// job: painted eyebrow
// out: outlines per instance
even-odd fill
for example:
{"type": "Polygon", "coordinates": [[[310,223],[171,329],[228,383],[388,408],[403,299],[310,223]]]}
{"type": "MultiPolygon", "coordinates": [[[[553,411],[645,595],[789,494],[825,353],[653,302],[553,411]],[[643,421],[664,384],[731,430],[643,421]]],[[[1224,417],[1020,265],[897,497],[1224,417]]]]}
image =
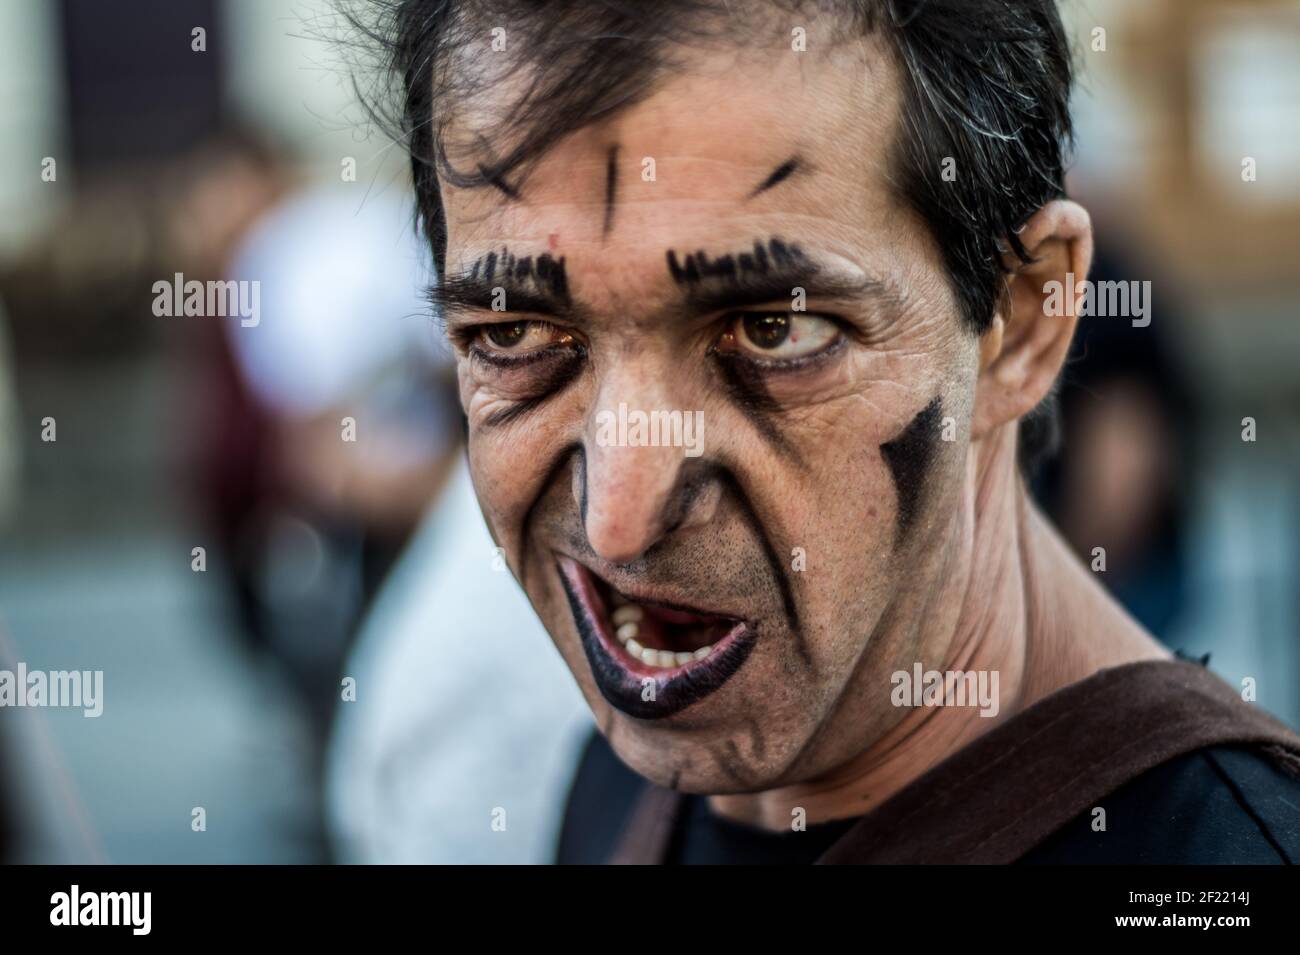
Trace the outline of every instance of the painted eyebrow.
{"type": "Polygon", "coordinates": [[[701,313],[763,305],[793,298],[795,287],[803,289],[806,297],[837,298],[874,297],[892,305],[899,304],[899,298],[886,283],[869,277],[851,274],[829,266],[808,255],[797,245],[774,238],[765,241],[755,241],[747,250],[711,257],[702,249],[687,255],[681,261],[672,249],[666,253],[667,267],[676,284],[682,289],[686,306],[701,313]]]}
{"type": "MultiPolygon", "coordinates": [[[[675,275],[681,295],[671,312],[687,311],[700,315],[725,310],[737,310],[791,300],[797,286],[810,298],[875,298],[890,306],[899,306],[900,298],[888,283],[827,267],[794,246],[786,246],[790,254],[778,257],[754,258],[753,246],[742,252],[709,260],[710,268],[688,272],[678,265],[675,275]],[[712,268],[728,259],[746,266],[738,269],[712,268]]],[[[554,260],[545,255],[520,259],[510,256],[510,262],[548,261],[550,281],[539,280],[536,269],[519,278],[511,270],[497,271],[484,264],[503,260],[508,253],[503,249],[500,259],[495,252],[480,257],[471,271],[445,278],[427,290],[428,301],[444,320],[454,320],[458,313],[492,310],[495,288],[505,289],[505,309],[498,314],[532,314],[575,324],[586,324],[592,317],[589,309],[572,299],[564,273],[565,259],[554,260]]],[[[677,256],[670,249],[666,254],[671,272],[677,256]]]]}
{"type": "Polygon", "coordinates": [[[707,278],[684,290],[684,300],[692,311],[703,314],[724,310],[736,310],[792,300],[795,288],[802,288],[807,298],[851,298],[868,295],[892,303],[895,298],[885,284],[876,280],[823,269],[805,270],[792,268],[771,271],[760,275],[745,274],[707,278]]]}
{"type": "Polygon", "coordinates": [[[505,291],[504,313],[531,313],[559,319],[576,320],[582,317],[582,309],[573,301],[568,287],[564,258],[555,259],[546,253],[518,258],[502,247],[499,254],[494,251],[481,256],[470,270],[459,275],[447,276],[427,290],[428,301],[444,321],[460,312],[492,310],[496,288],[505,291]]]}
{"type": "Polygon", "coordinates": [[[581,321],[586,313],[566,292],[559,293],[547,287],[518,283],[509,279],[495,282],[469,276],[448,277],[427,290],[427,298],[434,309],[445,320],[455,318],[458,314],[473,311],[492,311],[495,287],[505,289],[505,309],[498,314],[528,313],[569,321],[581,321]]]}

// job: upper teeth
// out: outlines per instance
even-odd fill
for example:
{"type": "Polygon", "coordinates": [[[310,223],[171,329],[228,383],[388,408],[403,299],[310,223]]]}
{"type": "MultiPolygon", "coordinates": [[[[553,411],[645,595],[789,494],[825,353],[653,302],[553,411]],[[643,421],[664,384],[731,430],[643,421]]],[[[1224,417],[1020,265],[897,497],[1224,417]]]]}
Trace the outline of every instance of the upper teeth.
{"type": "Polygon", "coordinates": [[[622,603],[612,612],[611,619],[616,629],[616,635],[630,655],[647,665],[660,668],[671,668],[682,666],[695,660],[703,660],[713,651],[714,644],[704,646],[692,652],[686,651],[675,652],[644,647],[636,639],[640,633],[640,623],[644,618],[644,609],[634,604],[622,603]]]}

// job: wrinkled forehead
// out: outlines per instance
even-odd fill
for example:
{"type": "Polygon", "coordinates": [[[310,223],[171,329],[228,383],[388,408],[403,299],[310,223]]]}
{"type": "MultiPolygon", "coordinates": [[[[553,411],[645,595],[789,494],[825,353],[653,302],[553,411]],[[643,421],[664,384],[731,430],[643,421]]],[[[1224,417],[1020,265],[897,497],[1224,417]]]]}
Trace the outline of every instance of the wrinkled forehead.
{"type": "MultiPolygon", "coordinates": [[[[778,47],[697,52],[657,83],[645,97],[611,117],[562,138],[525,169],[505,172],[494,184],[471,187],[441,186],[448,227],[448,274],[467,272],[481,258],[506,246],[514,256],[563,255],[570,280],[580,284],[584,273],[599,272],[598,287],[630,289],[662,279],[666,250],[720,254],[775,236],[834,257],[858,249],[897,204],[889,185],[891,147],[896,137],[899,95],[895,70],[880,41],[870,38],[810,52],[778,47]]],[[[476,127],[470,110],[444,133],[450,142],[490,144],[490,134],[476,127]]],[[[461,146],[450,151],[461,162],[491,163],[493,156],[461,146]]]]}

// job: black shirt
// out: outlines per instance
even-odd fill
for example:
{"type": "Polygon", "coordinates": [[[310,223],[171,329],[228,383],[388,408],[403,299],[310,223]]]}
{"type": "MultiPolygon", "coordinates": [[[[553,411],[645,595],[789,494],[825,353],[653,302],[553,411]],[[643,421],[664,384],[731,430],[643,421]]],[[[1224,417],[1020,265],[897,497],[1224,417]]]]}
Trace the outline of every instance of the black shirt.
{"type": "MultiPolygon", "coordinates": [[[[1128,864],[1294,863],[1300,859],[1300,782],[1250,747],[1208,747],[1174,758],[1140,775],[1098,802],[1105,811],[1105,830],[1094,830],[1096,815],[1091,811],[1079,815],[1020,859],[1021,864],[1089,863],[1128,864]]],[[[725,820],[710,813],[705,797],[687,797],[669,844],[668,861],[687,864],[809,864],[855,825],[852,819],[808,826],[807,831],[768,832],[725,820]]],[[[559,863],[597,864],[609,861],[644,782],[618,759],[598,732],[585,747],[568,801],[557,856],[559,863]]]]}

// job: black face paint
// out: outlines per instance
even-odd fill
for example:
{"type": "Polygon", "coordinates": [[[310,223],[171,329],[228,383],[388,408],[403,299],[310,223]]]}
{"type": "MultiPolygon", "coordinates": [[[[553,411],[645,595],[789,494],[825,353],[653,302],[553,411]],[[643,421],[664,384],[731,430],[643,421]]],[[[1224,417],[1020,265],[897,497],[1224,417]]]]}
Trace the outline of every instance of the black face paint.
{"type": "Polygon", "coordinates": [[[802,467],[802,459],[777,428],[774,418],[780,409],[778,403],[771,397],[760,371],[751,363],[733,353],[719,351],[714,354],[729,397],[766,441],[793,463],[802,467]]]}
{"type": "Polygon", "coordinates": [[[520,287],[533,286],[542,290],[559,302],[568,302],[569,296],[565,258],[561,257],[557,259],[547,253],[536,256],[517,257],[504,245],[499,253],[490,252],[476,260],[471,268],[468,278],[471,283],[482,283],[489,296],[493,282],[497,282],[507,289],[507,295],[511,284],[520,287]]]}
{"type": "Polygon", "coordinates": [[[942,414],[942,400],[937,395],[912,420],[897,437],[881,446],[882,455],[890,470],[896,489],[899,510],[897,528],[899,532],[906,532],[915,520],[939,440],[939,424],[942,414]]]}
{"type": "Polygon", "coordinates": [[[686,255],[684,261],[680,261],[675,250],[667,250],[666,257],[668,269],[674,281],[679,285],[698,283],[706,279],[727,278],[733,279],[745,273],[764,274],[774,268],[790,270],[800,269],[809,274],[817,271],[816,266],[802,251],[798,245],[788,244],[778,238],[771,238],[766,244],[756,239],[752,252],[741,253],[737,256],[725,255],[713,260],[702,249],[686,255]]]}
{"type": "Polygon", "coordinates": [[[750,199],[770,189],[784,181],[798,169],[800,164],[798,157],[793,157],[777,167],[750,195],[750,199]]]}
{"type": "Polygon", "coordinates": [[[765,756],[766,746],[765,737],[761,728],[760,721],[755,718],[747,721],[747,727],[749,731],[750,738],[751,750],[755,758],[761,761],[765,756]]]}
{"type": "Polygon", "coordinates": [[[605,209],[603,235],[607,238],[612,230],[617,189],[617,172],[616,163],[619,147],[614,145],[608,152],[606,172],[605,209]]]}
{"type": "Polygon", "coordinates": [[[729,471],[718,469],[718,478],[724,485],[738,505],[751,530],[761,546],[780,595],[787,628],[791,634],[797,654],[808,668],[812,670],[812,660],[802,631],[790,581],[786,574],[786,563],[778,558],[776,550],[766,533],[748,496],[734,475],[729,471]]]}
{"type": "Polygon", "coordinates": [[[726,739],[720,748],[709,748],[709,752],[714,758],[719,768],[728,778],[733,783],[743,785],[748,782],[748,775],[745,771],[743,758],[735,741],[731,739],[726,739]]]}
{"type": "Polygon", "coordinates": [[[517,578],[521,588],[527,589],[526,577],[528,565],[526,561],[533,515],[535,510],[544,497],[546,489],[550,488],[553,482],[560,479],[562,471],[567,467],[571,467],[574,455],[582,453],[583,449],[580,444],[570,444],[559,451],[545,478],[540,484],[541,491],[528,507],[521,522],[520,539],[516,562],[518,569],[517,578]]]}
{"type": "Polygon", "coordinates": [[[549,355],[546,348],[531,360],[537,361],[542,376],[538,384],[539,392],[535,396],[515,402],[510,406],[492,414],[484,422],[484,427],[489,428],[501,426],[514,421],[533,410],[568,386],[580,373],[585,363],[586,353],[584,348],[569,346],[553,346],[556,350],[549,355]]]}
{"type": "Polygon", "coordinates": [[[579,483],[579,504],[580,518],[585,528],[588,511],[588,485],[587,462],[585,446],[579,445],[576,454],[577,459],[576,464],[579,483]]]}
{"type": "Polygon", "coordinates": [[[743,634],[710,657],[712,664],[706,669],[688,670],[669,679],[660,678],[655,681],[656,689],[653,700],[643,698],[643,678],[632,674],[613,658],[605,646],[592,620],[566,576],[561,574],[560,579],[583,650],[600,693],[613,707],[630,716],[647,720],[662,719],[673,715],[720,688],[746,661],[756,642],[752,634],[743,634]]]}

